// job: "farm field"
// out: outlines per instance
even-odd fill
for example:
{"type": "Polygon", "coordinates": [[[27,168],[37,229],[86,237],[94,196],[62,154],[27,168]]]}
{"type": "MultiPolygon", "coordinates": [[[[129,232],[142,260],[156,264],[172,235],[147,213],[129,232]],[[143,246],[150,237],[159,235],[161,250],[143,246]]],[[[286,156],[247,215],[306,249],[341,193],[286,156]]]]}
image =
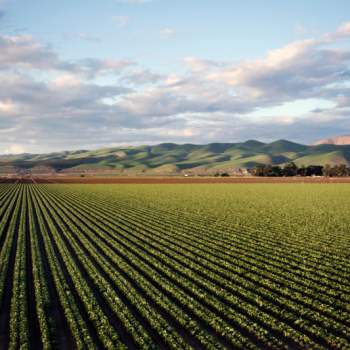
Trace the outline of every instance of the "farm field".
{"type": "Polygon", "coordinates": [[[350,349],[350,184],[128,184],[18,184],[0,184],[0,350],[11,349],[350,349]]]}
{"type": "Polygon", "coordinates": [[[159,184],[254,184],[265,183],[280,184],[291,183],[289,184],[308,183],[312,184],[335,183],[350,183],[350,177],[291,177],[265,177],[243,176],[218,177],[210,176],[129,176],[92,176],[83,177],[79,176],[24,176],[0,177],[0,183],[17,184],[21,183],[34,184],[119,184],[150,184],[154,185],[159,184]]]}

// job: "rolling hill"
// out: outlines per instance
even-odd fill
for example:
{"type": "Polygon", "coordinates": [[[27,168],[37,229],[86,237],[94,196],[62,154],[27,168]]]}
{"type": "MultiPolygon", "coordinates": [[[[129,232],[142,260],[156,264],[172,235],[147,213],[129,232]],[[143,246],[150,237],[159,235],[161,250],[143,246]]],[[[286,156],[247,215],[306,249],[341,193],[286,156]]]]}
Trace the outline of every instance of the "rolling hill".
{"type": "Polygon", "coordinates": [[[135,174],[139,173],[156,174],[170,174],[183,172],[210,173],[225,170],[231,170],[239,168],[251,168],[260,164],[282,165],[292,161],[299,165],[307,165],[343,164],[350,165],[350,145],[319,144],[310,146],[300,144],[285,140],[280,140],[270,143],[264,143],[254,140],[250,140],[240,143],[213,143],[205,145],[165,143],[151,146],[125,147],[108,148],[90,151],[86,150],[57,152],[58,153],[38,154],[0,155],[0,173],[29,172],[36,174],[61,172],[66,173],[118,173],[135,174]]]}

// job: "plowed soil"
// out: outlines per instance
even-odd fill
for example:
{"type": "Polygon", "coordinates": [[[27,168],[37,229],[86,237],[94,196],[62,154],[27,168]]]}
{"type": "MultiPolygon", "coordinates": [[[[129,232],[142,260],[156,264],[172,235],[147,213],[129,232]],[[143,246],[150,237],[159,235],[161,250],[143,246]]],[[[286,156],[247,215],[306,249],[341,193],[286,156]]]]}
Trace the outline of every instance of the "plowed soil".
{"type": "Polygon", "coordinates": [[[177,176],[169,177],[96,177],[57,176],[48,177],[22,177],[0,178],[0,183],[20,183],[73,184],[200,184],[241,183],[325,183],[350,183],[350,177],[338,178],[316,177],[270,177],[266,178],[260,177],[181,177],[177,176]]]}

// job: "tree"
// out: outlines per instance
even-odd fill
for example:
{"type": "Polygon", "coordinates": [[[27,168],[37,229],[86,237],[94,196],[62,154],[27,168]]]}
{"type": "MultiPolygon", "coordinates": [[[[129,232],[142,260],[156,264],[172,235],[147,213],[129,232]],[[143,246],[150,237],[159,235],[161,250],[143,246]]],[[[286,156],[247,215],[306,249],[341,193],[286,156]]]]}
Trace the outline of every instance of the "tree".
{"type": "Polygon", "coordinates": [[[259,165],[255,167],[254,167],[251,172],[253,176],[264,176],[264,170],[265,166],[263,165],[259,165]]]}
{"type": "Polygon", "coordinates": [[[297,171],[297,175],[302,176],[307,176],[307,169],[303,164],[297,171]]]}
{"type": "Polygon", "coordinates": [[[301,166],[299,169],[294,162],[292,162],[285,165],[283,169],[277,165],[259,165],[254,168],[250,171],[252,175],[256,176],[269,177],[275,177],[284,176],[288,177],[297,176],[316,176],[337,177],[341,177],[350,176],[350,168],[343,164],[332,166],[328,164],[323,167],[319,165],[301,166]]]}
{"type": "Polygon", "coordinates": [[[268,177],[273,176],[274,176],[273,171],[273,169],[271,165],[265,165],[264,170],[264,176],[268,177]]]}
{"type": "Polygon", "coordinates": [[[272,166],[271,169],[271,176],[273,176],[278,177],[283,175],[283,171],[282,171],[281,167],[276,165],[277,166],[272,166]]]}
{"type": "Polygon", "coordinates": [[[344,177],[348,175],[348,173],[347,168],[345,164],[340,164],[342,165],[338,165],[336,173],[337,175],[335,176],[344,177]]]}
{"type": "Polygon", "coordinates": [[[283,175],[288,177],[292,176],[296,176],[298,171],[298,168],[294,162],[293,162],[286,164],[283,169],[283,175]]]}
{"type": "Polygon", "coordinates": [[[306,176],[322,176],[323,174],[323,166],[319,166],[311,165],[306,168],[306,176]]]}
{"type": "Polygon", "coordinates": [[[332,167],[328,164],[326,164],[323,169],[323,176],[328,177],[332,176],[332,167]]]}

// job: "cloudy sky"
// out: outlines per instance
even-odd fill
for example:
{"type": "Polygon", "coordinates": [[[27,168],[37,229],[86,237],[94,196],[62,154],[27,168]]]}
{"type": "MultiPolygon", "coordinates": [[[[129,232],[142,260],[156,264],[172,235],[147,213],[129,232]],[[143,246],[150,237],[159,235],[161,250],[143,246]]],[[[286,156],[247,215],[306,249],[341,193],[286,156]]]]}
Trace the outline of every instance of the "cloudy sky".
{"type": "Polygon", "coordinates": [[[284,138],[304,143],[311,143],[320,138],[350,133],[350,0],[296,0],[290,1],[262,0],[73,0],[0,0],[0,153],[44,152],[68,149],[93,149],[106,146],[150,144],[165,142],[193,143],[232,142],[254,139],[268,141],[284,138]]]}

